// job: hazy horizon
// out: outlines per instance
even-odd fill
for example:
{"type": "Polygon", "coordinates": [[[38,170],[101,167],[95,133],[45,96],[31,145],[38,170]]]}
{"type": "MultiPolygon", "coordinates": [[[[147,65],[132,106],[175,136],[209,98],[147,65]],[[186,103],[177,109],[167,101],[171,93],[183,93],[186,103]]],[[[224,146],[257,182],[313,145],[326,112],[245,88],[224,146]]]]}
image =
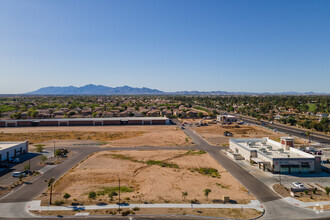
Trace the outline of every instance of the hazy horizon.
{"type": "Polygon", "coordinates": [[[303,92],[330,93],[330,12],[330,1],[321,0],[317,1],[294,0],[290,1],[278,0],[225,1],[211,0],[154,1],[148,0],[133,1],[77,0],[64,1],[36,0],[25,1],[17,0],[1,0],[0,5],[0,83],[0,94],[20,94],[33,91],[43,87],[54,86],[79,86],[94,84],[114,87],[126,85],[133,87],[145,87],[168,92],[189,91],[268,92],[303,92]]]}
{"type": "MultiPolygon", "coordinates": [[[[159,90],[159,91],[167,93],[186,92],[191,92],[195,91],[200,92],[215,92],[220,91],[232,93],[245,93],[243,92],[250,93],[257,93],[261,94],[266,93],[276,94],[293,93],[298,92],[296,93],[302,94],[307,93],[324,94],[329,95],[330,93],[322,92],[306,91],[302,92],[292,91],[278,91],[272,92],[266,91],[260,92],[256,92],[236,91],[216,90],[182,90],[164,91],[157,88],[141,87],[136,87],[128,85],[121,85],[119,86],[113,86],[112,88],[124,87],[126,86],[134,88],[143,88],[159,90]]],[[[21,93],[0,93],[0,95],[25,95],[28,93],[36,91],[40,89],[51,87],[63,87],[61,88],[69,87],[74,86],[72,87],[78,88],[90,85],[99,86],[103,86],[110,87],[106,85],[90,84],[85,84],[87,85],[75,86],[71,85],[63,86],[51,86],[43,87],[21,93]]],[[[51,95],[53,94],[48,94],[51,95]]]]}

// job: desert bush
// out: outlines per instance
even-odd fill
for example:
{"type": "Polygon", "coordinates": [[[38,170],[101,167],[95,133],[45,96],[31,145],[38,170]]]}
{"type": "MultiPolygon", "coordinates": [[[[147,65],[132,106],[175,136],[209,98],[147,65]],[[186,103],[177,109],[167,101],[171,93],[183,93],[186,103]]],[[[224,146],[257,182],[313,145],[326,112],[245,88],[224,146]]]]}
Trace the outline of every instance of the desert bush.
{"type": "Polygon", "coordinates": [[[130,214],[132,212],[129,210],[122,212],[122,216],[126,216],[130,214]]]}
{"type": "Polygon", "coordinates": [[[38,152],[42,152],[44,148],[42,148],[46,145],[38,144],[40,145],[35,145],[37,153],[38,152]]]}
{"type": "Polygon", "coordinates": [[[213,168],[195,168],[192,170],[199,172],[201,174],[210,176],[215,177],[216,177],[220,178],[221,176],[218,172],[218,170],[213,168]]]}
{"type": "Polygon", "coordinates": [[[63,203],[64,205],[64,201],[60,200],[56,200],[54,204],[58,206],[62,205],[63,203]]]}
{"type": "Polygon", "coordinates": [[[141,209],[139,207],[135,207],[134,206],[133,211],[139,211],[141,209]]]}
{"type": "Polygon", "coordinates": [[[172,163],[168,163],[164,161],[150,160],[148,160],[147,163],[149,165],[157,165],[163,167],[177,168],[177,169],[180,167],[176,164],[172,163]]]}
{"type": "Polygon", "coordinates": [[[88,195],[88,198],[91,199],[95,199],[97,195],[95,191],[90,191],[88,195]]]}
{"type": "Polygon", "coordinates": [[[329,195],[330,191],[330,187],[325,187],[326,194],[329,195]]]}
{"type": "Polygon", "coordinates": [[[47,157],[43,155],[40,157],[41,162],[44,163],[47,159],[47,157]]]}
{"type": "Polygon", "coordinates": [[[68,199],[72,196],[71,195],[67,193],[66,192],[63,196],[63,198],[67,200],[68,199]]]}

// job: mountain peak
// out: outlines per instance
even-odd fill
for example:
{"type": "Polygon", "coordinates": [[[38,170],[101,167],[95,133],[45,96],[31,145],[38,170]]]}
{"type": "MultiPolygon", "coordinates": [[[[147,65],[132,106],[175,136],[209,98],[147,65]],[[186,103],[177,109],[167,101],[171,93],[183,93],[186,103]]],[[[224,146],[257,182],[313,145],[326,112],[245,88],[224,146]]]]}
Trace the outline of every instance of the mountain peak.
{"type": "Polygon", "coordinates": [[[141,88],[134,88],[129,86],[115,87],[109,87],[101,85],[100,85],[89,84],[84,86],[78,87],[71,86],[61,87],[49,86],[51,87],[44,87],[35,91],[33,91],[26,94],[35,95],[114,95],[114,94],[118,95],[133,94],[131,95],[138,94],[161,94],[165,93],[159,90],[146,88],[145,87],[141,88]]]}

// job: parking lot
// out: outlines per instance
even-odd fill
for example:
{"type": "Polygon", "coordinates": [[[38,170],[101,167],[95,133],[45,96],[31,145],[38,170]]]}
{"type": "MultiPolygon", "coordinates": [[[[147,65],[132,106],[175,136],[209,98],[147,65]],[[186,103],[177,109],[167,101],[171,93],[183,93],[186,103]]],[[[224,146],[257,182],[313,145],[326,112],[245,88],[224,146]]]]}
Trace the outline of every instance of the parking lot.
{"type": "Polygon", "coordinates": [[[15,172],[20,171],[24,171],[24,167],[25,165],[30,163],[31,168],[31,170],[38,170],[45,166],[40,164],[40,158],[41,154],[33,153],[28,153],[19,157],[20,161],[19,163],[11,163],[9,167],[7,168],[2,168],[0,172],[0,186],[7,186],[17,181],[17,178],[13,177],[12,178],[12,173],[15,172]],[[30,158],[30,162],[29,161],[30,158]]]}
{"type": "Polygon", "coordinates": [[[316,187],[321,190],[323,189],[319,186],[326,187],[330,187],[330,183],[329,180],[330,174],[325,172],[323,172],[315,174],[311,173],[312,174],[298,174],[294,175],[278,174],[274,174],[269,172],[265,172],[258,168],[257,165],[252,165],[246,161],[242,160],[236,160],[237,165],[238,164],[250,173],[263,182],[272,189],[272,185],[277,184],[275,183],[280,183],[286,187],[289,188],[294,188],[293,183],[294,182],[299,182],[303,184],[305,186],[309,188],[312,187],[316,187]]]}

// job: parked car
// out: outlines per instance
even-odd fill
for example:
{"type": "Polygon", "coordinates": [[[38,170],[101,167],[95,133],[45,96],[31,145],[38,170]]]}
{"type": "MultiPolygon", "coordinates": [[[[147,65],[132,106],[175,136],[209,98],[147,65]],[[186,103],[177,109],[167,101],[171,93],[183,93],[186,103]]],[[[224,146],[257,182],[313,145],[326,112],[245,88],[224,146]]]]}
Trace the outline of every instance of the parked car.
{"type": "Polygon", "coordinates": [[[292,183],[294,187],[295,186],[297,188],[304,188],[306,187],[302,184],[298,182],[294,182],[292,183]]]}
{"type": "Polygon", "coordinates": [[[303,133],[299,133],[301,134],[299,135],[306,136],[306,133],[302,132],[303,133]]]}
{"type": "Polygon", "coordinates": [[[224,134],[224,136],[233,136],[233,134],[231,132],[227,131],[225,131],[224,134]]]}
{"type": "Polygon", "coordinates": [[[32,173],[33,172],[28,170],[26,171],[21,172],[25,174],[27,175],[31,175],[32,173]]]}
{"type": "Polygon", "coordinates": [[[12,173],[12,177],[20,177],[20,175],[23,175],[21,176],[26,177],[26,174],[23,172],[21,171],[17,171],[12,173]]]}
{"type": "Polygon", "coordinates": [[[20,161],[20,159],[18,158],[12,158],[11,161],[13,163],[19,163],[20,161]]]}

